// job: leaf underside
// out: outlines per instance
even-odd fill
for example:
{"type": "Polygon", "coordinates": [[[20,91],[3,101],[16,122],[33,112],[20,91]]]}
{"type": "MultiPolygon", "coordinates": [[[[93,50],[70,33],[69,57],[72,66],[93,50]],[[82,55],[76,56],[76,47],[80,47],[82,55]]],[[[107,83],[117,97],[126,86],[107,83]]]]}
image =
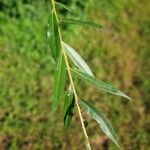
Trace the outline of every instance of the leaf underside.
{"type": "Polygon", "coordinates": [[[63,112],[64,116],[64,125],[66,129],[69,127],[73,116],[73,111],[72,113],[74,106],[74,100],[73,91],[70,89],[69,88],[65,95],[64,104],[63,112]]]}
{"type": "Polygon", "coordinates": [[[53,10],[50,14],[49,18],[48,27],[48,38],[50,43],[51,53],[51,54],[55,61],[57,61],[58,58],[60,53],[60,46],[61,48],[60,43],[60,38],[58,30],[58,25],[55,14],[54,15],[53,10]]]}
{"type": "Polygon", "coordinates": [[[107,118],[106,118],[104,114],[99,111],[90,103],[84,100],[80,100],[80,105],[85,112],[98,123],[102,129],[105,134],[119,147],[118,141],[114,131],[111,124],[107,118]]]}
{"type": "Polygon", "coordinates": [[[102,27],[102,26],[96,23],[88,21],[84,21],[77,19],[61,19],[61,22],[63,22],[71,24],[78,25],[91,28],[94,29],[101,29],[102,27]]]}
{"type": "Polygon", "coordinates": [[[81,70],[75,69],[73,69],[73,72],[81,79],[91,84],[100,89],[116,95],[124,97],[128,99],[130,99],[130,98],[119,90],[114,87],[110,84],[104,82],[98,79],[96,79],[96,78],[85,73],[80,71],[81,70]]]}
{"type": "Polygon", "coordinates": [[[52,108],[53,112],[56,111],[57,108],[60,102],[62,94],[63,94],[65,84],[66,76],[66,65],[65,63],[63,54],[60,54],[60,56],[58,60],[56,69],[54,75],[54,84],[53,95],[53,99],[52,108]]]}
{"type": "Polygon", "coordinates": [[[70,58],[73,62],[81,71],[86,73],[91,76],[94,76],[91,70],[87,64],[83,59],[77,52],[78,51],[76,51],[69,45],[63,42],[64,49],[70,58]]]}

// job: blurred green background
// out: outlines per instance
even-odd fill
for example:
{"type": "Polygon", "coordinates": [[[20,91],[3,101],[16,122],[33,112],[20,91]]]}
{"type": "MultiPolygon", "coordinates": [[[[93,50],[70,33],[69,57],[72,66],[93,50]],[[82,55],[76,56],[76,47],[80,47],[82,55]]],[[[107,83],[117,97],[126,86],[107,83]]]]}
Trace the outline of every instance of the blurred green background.
{"type": "MultiPolygon", "coordinates": [[[[77,15],[68,13],[65,9],[58,8],[60,18],[64,17],[72,18],[72,16],[86,20],[91,20],[104,26],[102,30],[94,30],[77,26],[63,24],[62,29],[63,39],[75,48],[83,57],[88,63],[97,77],[114,85],[123,91],[132,98],[132,102],[127,100],[96,89],[88,86],[82,82],[76,82],[77,90],[81,97],[91,102],[107,116],[112,123],[119,138],[122,150],[150,150],[150,144],[150,74],[150,9],[149,0],[87,0],[83,1],[79,0],[61,0],[61,2],[67,5],[75,11],[77,15]]],[[[83,135],[78,116],[75,108],[73,121],[70,129],[66,131],[63,126],[62,110],[61,106],[56,114],[51,114],[51,95],[53,87],[53,62],[50,56],[50,50],[47,35],[47,23],[49,11],[48,4],[49,1],[33,0],[0,0],[0,150],[80,150],[84,149],[84,142],[83,135]]],[[[115,150],[117,148],[101,131],[95,122],[86,116],[85,117],[89,122],[87,130],[93,150],[115,150]]]]}

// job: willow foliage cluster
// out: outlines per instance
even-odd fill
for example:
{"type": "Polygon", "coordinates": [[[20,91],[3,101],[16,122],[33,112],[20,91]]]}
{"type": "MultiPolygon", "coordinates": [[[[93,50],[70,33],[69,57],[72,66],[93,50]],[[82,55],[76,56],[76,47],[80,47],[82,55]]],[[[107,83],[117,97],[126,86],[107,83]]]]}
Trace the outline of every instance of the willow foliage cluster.
{"type": "Polygon", "coordinates": [[[50,41],[51,55],[55,61],[54,82],[53,94],[52,105],[52,109],[54,113],[56,111],[63,96],[64,98],[63,116],[64,118],[64,125],[67,129],[69,127],[73,116],[73,110],[75,106],[77,109],[82,127],[85,140],[86,148],[90,150],[91,148],[88,136],[86,131],[86,127],[84,119],[82,115],[82,111],[86,112],[86,113],[98,123],[105,134],[119,147],[118,141],[113,129],[112,125],[102,112],[101,112],[96,108],[90,102],[86,100],[80,99],[76,91],[76,88],[74,82],[74,78],[79,78],[79,79],[89,83],[89,84],[94,86],[101,90],[106,91],[110,93],[130,99],[129,97],[119,90],[110,84],[104,82],[96,78],[94,74],[90,68],[84,60],[78,53],[75,49],[74,49],[68,44],[63,41],[61,32],[59,27],[61,22],[65,22],[69,24],[81,25],[86,27],[90,27],[96,29],[101,29],[101,25],[88,21],[84,21],[70,18],[60,19],[57,13],[56,6],[57,5],[66,9],[69,11],[73,11],[71,9],[64,5],[53,0],[51,0],[50,3],[49,29],[48,33],[49,43],[50,41]],[[69,62],[69,58],[73,62],[74,66],[72,67],[69,62]],[[66,79],[69,83],[69,86],[66,82],[66,79]],[[69,88],[64,88],[67,87],[69,88]]]}

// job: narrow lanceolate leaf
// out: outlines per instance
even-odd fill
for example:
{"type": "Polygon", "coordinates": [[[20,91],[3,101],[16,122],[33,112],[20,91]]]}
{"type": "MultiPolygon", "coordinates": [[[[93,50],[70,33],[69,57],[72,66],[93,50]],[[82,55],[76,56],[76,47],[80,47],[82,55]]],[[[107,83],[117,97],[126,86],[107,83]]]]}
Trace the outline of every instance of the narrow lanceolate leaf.
{"type": "Polygon", "coordinates": [[[63,45],[66,52],[75,65],[83,72],[91,76],[94,76],[91,70],[87,64],[83,59],[72,47],[67,44],[63,42],[63,45]]]}
{"type": "Polygon", "coordinates": [[[102,27],[102,26],[96,23],[88,21],[84,21],[76,19],[62,19],[61,22],[63,22],[71,24],[83,26],[92,28],[93,29],[101,29],[102,27]]]}
{"type": "Polygon", "coordinates": [[[50,14],[49,18],[48,27],[48,31],[47,33],[50,44],[51,52],[51,54],[55,61],[58,59],[60,51],[60,36],[58,30],[58,26],[55,14],[54,15],[53,10],[50,14]]]}
{"type": "Polygon", "coordinates": [[[81,79],[90,83],[100,89],[111,93],[117,95],[124,97],[128,99],[130,99],[130,98],[119,90],[114,87],[110,84],[104,82],[100,80],[95,78],[95,77],[87,75],[89,74],[84,73],[77,69],[73,69],[73,72],[81,79]]]}
{"type": "Polygon", "coordinates": [[[64,124],[65,128],[68,128],[70,125],[72,118],[73,114],[72,110],[73,112],[74,105],[74,101],[73,92],[70,88],[66,93],[64,103],[64,107],[63,111],[64,117],[64,124]]]}
{"type": "Polygon", "coordinates": [[[74,13],[76,12],[72,12],[74,11],[67,6],[61,3],[57,2],[55,2],[56,4],[57,5],[67,10],[72,13],[74,13]]]}
{"type": "Polygon", "coordinates": [[[53,97],[52,109],[54,112],[57,108],[60,102],[62,94],[63,94],[65,84],[66,74],[66,65],[65,63],[63,54],[61,54],[59,58],[57,63],[57,67],[54,74],[54,82],[53,97]]]}
{"type": "Polygon", "coordinates": [[[82,100],[80,101],[80,105],[87,114],[91,116],[94,120],[96,120],[98,124],[99,124],[101,128],[108,137],[119,147],[118,141],[113,129],[111,124],[108,119],[104,116],[104,114],[99,111],[90,103],[86,101],[82,100]]]}

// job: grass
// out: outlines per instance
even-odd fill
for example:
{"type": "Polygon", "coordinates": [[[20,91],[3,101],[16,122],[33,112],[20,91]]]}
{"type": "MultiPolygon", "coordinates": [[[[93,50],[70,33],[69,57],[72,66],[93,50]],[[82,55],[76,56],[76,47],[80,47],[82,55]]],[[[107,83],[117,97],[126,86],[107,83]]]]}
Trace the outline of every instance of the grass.
{"type": "MultiPolygon", "coordinates": [[[[84,146],[80,125],[75,122],[79,118],[75,117],[69,132],[64,130],[61,117],[62,114],[51,114],[51,93],[53,85],[52,75],[53,67],[53,62],[49,56],[50,50],[46,36],[47,28],[47,17],[48,10],[47,3],[41,1],[17,5],[9,4],[4,1],[8,8],[0,11],[0,103],[0,149],[43,149],[74,149],[83,148],[84,146]]],[[[100,92],[92,87],[87,89],[86,85],[82,84],[78,92],[84,97],[95,104],[106,114],[113,124],[117,133],[120,138],[121,145],[121,149],[131,150],[138,149],[149,149],[149,114],[150,82],[149,77],[150,73],[149,68],[150,63],[149,60],[150,55],[149,50],[149,35],[150,31],[149,10],[148,0],[141,1],[118,0],[110,2],[105,0],[100,1],[94,0],[95,4],[89,0],[86,6],[77,0],[72,0],[69,5],[75,10],[81,10],[82,18],[96,21],[102,24],[104,27],[102,31],[92,31],[82,27],[64,26],[64,38],[74,46],[87,61],[89,65],[95,67],[93,70],[97,77],[111,82],[124,91],[134,100],[130,102],[119,98],[106,93],[100,92]]],[[[91,138],[92,146],[95,150],[100,148],[103,149],[117,149],[101,132],[94,122],[87,128],[88,133],[91,138]]],[[[69,17],[69,14],[63,11],[64,15],[69,17]]]]}

